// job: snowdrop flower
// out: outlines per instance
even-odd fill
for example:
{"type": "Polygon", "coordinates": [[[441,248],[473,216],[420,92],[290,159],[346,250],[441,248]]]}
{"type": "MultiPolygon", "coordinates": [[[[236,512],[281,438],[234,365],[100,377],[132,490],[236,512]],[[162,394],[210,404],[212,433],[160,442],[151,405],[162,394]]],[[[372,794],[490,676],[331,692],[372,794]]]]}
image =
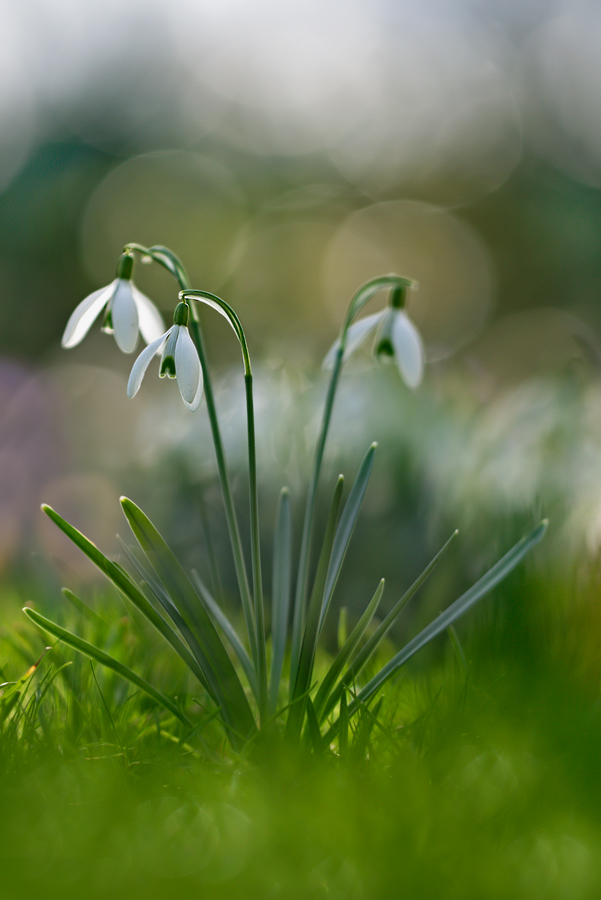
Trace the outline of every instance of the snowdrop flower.
{"type": "MultiPolygon", "coordinates": [[[[390,305],[382,311],[358,320],[348,328],[343,356],[344,363],[372,333],[376,332],[374,351],[378,357],[385,356],[394,358],[403,379],[410,388],[416,388],[422,380],[424,365],[424,352],[421,337],[404,310],[406,288],[399,288],[392,291],[390,305]]],[[[333,367],[340,342],[340,337],[331,348],[324,360],[324,368],[329,369],[333,367]]]]}
{"type": "Polygon", "coordinates": [[[203,378],[201,366],[197,351],[191,338],[187,327],[189,312],[186,302],[179,302],[175,310],[173,326],[146,347],[138,357],[133,366],[127,386],[127,397],[132,398],[137,394],[147,368],[155,354],[162,350],[159,374],[160,377],[176,378],[184,404],[192,411],[196,410],[200,404],[203,390],[203,378]]]}
{"type": "Polygon", "coordinates": [[[131,279],[133,268],[133,256],[124,253],[118,262],[115,280],[107,286],[92,293],[79,304],[69,318],[62,340],[62,347],[71,348],[80,343],[101,311],[105,310],[102,330],[108,333],[114,333],[115,339],[122,352],[131,353],[135,349],[139,330],[147,344],[156,339],[164,330],[164,324],[161,316],[153,303],[135,287],[131,279]]]}

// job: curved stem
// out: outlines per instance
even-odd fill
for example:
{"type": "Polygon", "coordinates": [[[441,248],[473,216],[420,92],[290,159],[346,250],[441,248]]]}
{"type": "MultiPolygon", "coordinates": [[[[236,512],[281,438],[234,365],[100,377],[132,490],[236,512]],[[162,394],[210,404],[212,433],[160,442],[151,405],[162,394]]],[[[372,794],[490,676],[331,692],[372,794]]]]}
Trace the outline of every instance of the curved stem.
{"type": "Polygon", "coordinates": [[[316,448],[312,476],[308,493],[301,542],[294,608],[291,655],[290,683],[290,693],[291,697],[295,682],[300,654],[308,588],[311,546],[317,496],[323,458],[337,387],[341,370],[344,349],[342,343],[337,352],[326,399],[321,429],[316,448]]]}
{"type": "MultiPolygon", "coordinates": [[[[252,657],[256,668],[260,671],[259,643],[257,637],[255,618],[238,524],[233,501],[226,459],[217,414],[212,383],[206,357],[201,327],[195,304],[190,304],[192,312],[189,325],[190,332],[198,353],[204,377],[204,391],[214,446],[231,545],[252,657]]],[[[191,286],[186,272],[179,258],[167,248],[158,245],[150,248],[134,243],[130,243],[124,247],[124,252],[135,251],[150,258],[165,268],[176,278],[182,292],[191,291],[191,286]]],[[[253,425],[253,453],[254,451],[254,423],[253,425]]],[[[265,649],[263,639],[263,654],[265,649]]]]}
{"type": "Polygon", "coordinates": [[[196,308],[192,305],[192,313],[190,321],[190,331],[197,350],[204,375],[204,390],[216,457],[232,551],[252,657],[256,667],[258,667],[258,652],[255,620],[238,524],[233,501],[227,465],[217,415],[212,384],[208,369],[200,325],[196,308]]]}
{"type": "Polygon", "coordinates": [[[247,416],[250,496],[250,523],[255,623],[256,627],[259,705],[260,718],[261,724],[265,724],[268,714],[268,694],[263,592],[261,566],[258,497],[258,488],[256,466],[256,457],[253,388],[253,380],[252,373],[248,372],[245,377],[247,416]]]}

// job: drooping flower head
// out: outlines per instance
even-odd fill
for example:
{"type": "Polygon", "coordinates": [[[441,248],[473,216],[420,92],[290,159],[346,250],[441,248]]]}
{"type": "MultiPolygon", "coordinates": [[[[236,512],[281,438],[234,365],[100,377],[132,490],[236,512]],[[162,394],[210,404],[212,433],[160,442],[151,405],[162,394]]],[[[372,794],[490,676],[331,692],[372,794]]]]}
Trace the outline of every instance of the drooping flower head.
{"type": "Polygon", "coordinates": [[[202,369],[196,348],[190,336],[187,325],[189,314],[187,302],[179,302],[175,310],[173,326],[146,347],[137,358],[132,368],[127,387],[127,397],[132,398],[137,394],[146,371],[153,357],[162,350],[159,377],[176,378],[185,406],[192,411],[196,410],[200,404],[203,390],[203,378],[202,369]]]}
{"type": "Polygon", "coordinates": [[[133,256],[125,252],[119,259],[115,280],[108,285],[94,292],[84,299],[75,309],[69,319],[62,340],[62,346],[66,348],[74,347],[81,342],[100,313],[104,311],[102,330],[108,333],[114,333],[115,339],[122,352],[131,353],[135,349],[140,331],[147,344],[151,342],[164,332],[164,325],[161,315],[150,299],[137,289],[132,280],[133,264],[133,256]]]}
{"type": "MultiPolygon", "coordinates": [[[[366,317],[359,319],[348,327],[342,360],[344,362],[352,355],[371,334],[375,332],[374,352],[377,357],[388,357],[394,360],[405,383],[413,389],[419,385],[423,377],[424,361],[424,353],[422,341],[418,331],[405,312],[406,290],[412,284],[408,280],[406,284],[400,284],[391,290],[389,304],[384,310],[366,317]]],[[[338,338],[326,356],[323,364],[326,369],[332,368],[342,340],[338,338]]]]}

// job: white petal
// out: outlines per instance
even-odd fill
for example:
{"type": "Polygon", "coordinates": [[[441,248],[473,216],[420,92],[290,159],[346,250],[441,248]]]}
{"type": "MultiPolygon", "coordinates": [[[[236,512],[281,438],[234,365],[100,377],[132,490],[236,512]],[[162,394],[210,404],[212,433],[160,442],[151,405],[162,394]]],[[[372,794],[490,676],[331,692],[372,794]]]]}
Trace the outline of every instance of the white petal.
{"type": "MultiPolygon", "coordinates": [[[[386,313],[385,310],[360,319],[351,325],[348,330],[343,358],[344,363],[355,352],[382,320],[386,313]]],[[[334,365],[337,351],[340,345],[340,339],[338,339],[329,350],[324,360],[323,365],[324,369],[331,369],[334,365]]]]}
{"type": "Polygon", "coordinates": [[[163,344],[167,339],[172,329],[168,329],[170,330],[149,344],[140,354],[133,365],[128,382],[127,389],[127,395],[130,399],[134,397],[138,391],[147,368],[153,357],[160,349],[163,344]]]}
{"type": "Polygon", "coordinates": [[[111,302],[111,315],[115,339],[122,352],[131,353],[135,348],[138,336],[138,311],[134,299],[131,281],[126,279],[117,279],[117,286],[111,302]]]}
{"type": "Polygon", "coordinates": [[[64,348],[70,348],[79,344],[102,309],[111,298],[116,285],[116,281],[88,295],[75,309],[68,320],[61,342],[64,348]]]}
{"type": "Polygon", "coordinates": [[[197,351],[186,327],[181,325],[175,350],[175,363],[177,380],[182,398],[187,407],[193,410],[197,408],[200,403],[202,392],[202,375],[200,362],[197,351]]]}
{"type": "Polygon", "coordinates": [[[142,335],[147,344],[155,340],[165,332],[165,326],[161,315],[152,301],[145,295],[132,283],[133,295],[138,311],[139,321],[139,328],[142,335]]]}
{"type": "Polygon", "coordinates": [[[196,392],[190,404],[184,399],[185,404],[190,411],[195,411],[199,406],[202,398],[203,392],[203,379],[202,368],[201,366],[199,380],[196,392]]]}
{"type": "Polygon", "coordinates": [[[421,338],[417,330],[403,311],[395,313],[392,325],[392,341],[395,354],[395,359],[404,380],[410,388],[416,388],[422,380],[424,365],[424,352],[421,338]]]}

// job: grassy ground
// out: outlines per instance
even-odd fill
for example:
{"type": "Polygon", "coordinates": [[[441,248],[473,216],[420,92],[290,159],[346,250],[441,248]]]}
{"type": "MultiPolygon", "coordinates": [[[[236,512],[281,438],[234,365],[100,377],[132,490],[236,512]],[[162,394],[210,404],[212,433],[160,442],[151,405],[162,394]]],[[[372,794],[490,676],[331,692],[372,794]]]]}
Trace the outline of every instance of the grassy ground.
{"type": "MultiPolygon", "coordinates": [[[[445,641],[388,688],[378,714],[340,757],[338,747],[321,755],[294,753],[278,745],[258,747],[244,759],[228,753],[216,722],[182,745],[178,729],[117,677],[58,645],[41,661],[22,702],[4,721],[0,749],[0,856],[4,858],[3,896],[181,897],[384,898],[597,898],[601,891],[601,708],[597,699],[594,622],[586,613],[587,597],[568,609],[562,599],[568,589],[517,576],[496,592],[463,636],[469,668],[465,674],[445,641]],[[579,656],[571,651],[586,632],[579,656]]],[[[103,621],[66,607],[65,619],[178,699],[198,722],[202,717],[202,700],[164,649],[145,630],[98,599],[103,621]]],[[[40,653],[45,641],[28,623],[18,624],[18,595],[8,602],[1,646],[5,680],[16,680],[40,653]]]]}

